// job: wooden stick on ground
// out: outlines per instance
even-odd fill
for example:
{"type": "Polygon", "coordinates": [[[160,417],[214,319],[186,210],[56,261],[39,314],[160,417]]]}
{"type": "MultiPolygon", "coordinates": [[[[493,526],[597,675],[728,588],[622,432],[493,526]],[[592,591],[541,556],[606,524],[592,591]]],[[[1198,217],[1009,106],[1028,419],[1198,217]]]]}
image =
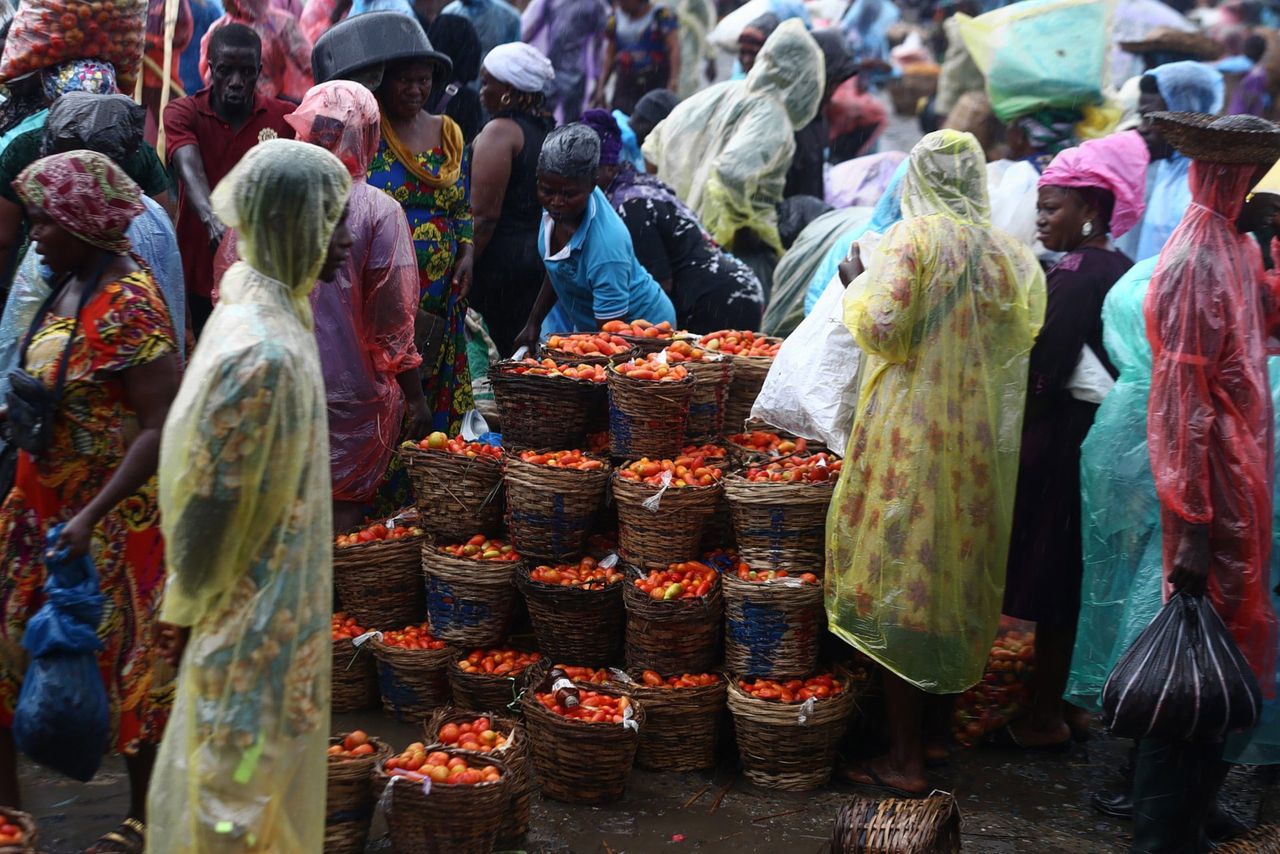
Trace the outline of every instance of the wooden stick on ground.
{"type": "Polygon", "coordinates": [[[679,809],[683,810],[687,809],[709,790],[713,781],[707,783],[704,787],[685,801],[679,809]]]}
{"type": "Polygon", "coordinates": [[[710,815],[715,813],[727,793],[732,786],[736,778],[735,774],[719,791],[707,814],[710,815]]]}

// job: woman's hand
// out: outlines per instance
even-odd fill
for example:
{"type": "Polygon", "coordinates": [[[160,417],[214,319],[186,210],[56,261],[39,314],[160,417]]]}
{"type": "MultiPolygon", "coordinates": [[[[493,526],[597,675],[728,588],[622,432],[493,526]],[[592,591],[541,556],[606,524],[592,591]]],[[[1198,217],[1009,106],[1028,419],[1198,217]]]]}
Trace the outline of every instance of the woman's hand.
{"type": "Polygon", "coordinates": [[[459,249],[459,254],[453,270],[452,287],[458,294],[460,300],[467,297],[472,281],[474,262],[474,250],[472,244],[462,244],[459,249]]]}
{"type": "Polygon", "coordinates": [[[522,331],[517,335],[514,341],[514,346],[516,350],[523,346],[528,348],[531,357],[537,349],[540,339],[540,328],[530,325],[526,325],[522,331]]]}
{"type": "Polygon", "coordinates": [[[86,555],[90,547],[95,521],[89,518],[85,511],[81,511],[68,522],[64,526],[52,550],[58,552],[65,549],[68,559],[74,559],[86,555]]]}
{"type": "Polygon", "coordinates": [[[864,272],[858,243],[854,241],[844,260],[838,266],[838,270],[841,281],[846,287],[864,272]]]}
{"type": "Polygon", "coordinates": [[[431,431],[433,416],[431,409],[424,396],[420,395],[415,399],[408,400],[406,424],[406,439],[418,440],[427,436],[431,431]]]}
{"type": "Polygon", "coordinates": [[[1201,595],[1206,588],[1210,570],[1211,558],[1208,526],[1189,524],[1184,526],[1168,577],[1168,581],[1176,590],[1192,595],[1201,595]]]}

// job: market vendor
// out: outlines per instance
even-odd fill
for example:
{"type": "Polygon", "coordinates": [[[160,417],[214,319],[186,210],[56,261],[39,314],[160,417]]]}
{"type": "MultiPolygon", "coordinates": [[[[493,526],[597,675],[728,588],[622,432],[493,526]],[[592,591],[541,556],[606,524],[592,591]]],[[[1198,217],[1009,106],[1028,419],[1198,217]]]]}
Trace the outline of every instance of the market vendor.
{"type": "Polygon", "coordinates": [[[538,249],[546,269],[546,276],[524,330],[519,335],[515,344],[534,347],[542,335],[557,332],[594,331],[610,321],[644,319],[656,324],[664,321],[675,324],[676,316],[672,302],[637,259],[628,230],[595,183],[600,157],[600,140],[595,131],[582,123],[559,128],[547,136],[537,163],[537,195],[544,210],[543,223],[538,235],[538,249]]]}

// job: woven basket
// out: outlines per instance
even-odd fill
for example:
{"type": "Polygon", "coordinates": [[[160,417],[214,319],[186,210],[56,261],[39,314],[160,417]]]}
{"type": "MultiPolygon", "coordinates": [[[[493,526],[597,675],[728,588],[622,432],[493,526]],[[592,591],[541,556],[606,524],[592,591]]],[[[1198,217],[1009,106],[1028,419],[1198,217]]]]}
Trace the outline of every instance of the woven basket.
{"type": "Polygon", "coordinates": [[[460,647],[493,647],[506,638],[510,627],[515,600],[514,573],[519,562],[479,561],[468,558],[459,558],[442,552],[433,543],[425,543],[420,552],[427,593],[427,616],[434,636],[460,647]]]}
{"type": "Polygon", "coordinates": [[[644,355],[660,351],[670,346],[678,340],[685,340],[696,343],[697,337],[681,333],[676,333],[667,338],[649,338],[638,336],[614,333],[625,341],[633,345],[639,354],[644,355]]]}
{"type": "Polygon", "coordinates": [[[659,492],[660,487],[622,478],[615,472],[611,482],[619,520],[619,545],[622,557],[628,562],[641,567],[663,569],[674,563],[696,558],[700,553],[703,533],[722,495],[720,483],[705,487],[685,487],[668,489],[661,495],[656,512],[647,509],[643,503],[659,492]]]}
{"type": "Polygon", "coordinates": [[[935,70],[933,73],[907,72],[900,77],[889,82],[887,88],[895,113],[899,116],[918,116],[923,104],[936,93],[938,82],[938,75],[935,70]]]}
{"type": "Polygon", "coordinates": [[[702,673],[716,670],[721,661],[724,600],[720,584],[715,584],[707,595],[694,599],[654,600],[633,584],[639,573],[631,566],[624,582],[624,600],[627,614],[625,651],[627,668],[635,670],[653,670],[664,676],[686,673],[702,673]]]}
{"type": "Polygon", "coordinates": [[[407,471],[420,515],[420,526],[442,540],[463,540],[477,533],[493,534],[500,530],[503,504],[500,494],[502,483],[502,466],[498,460],[485,456],[469,457],[441,450],[423,449],[411,443],[404,443],[398,451],[407,471]]]}
{"type": "Polygon", "coordinates": [[[520,701],[527,687],[531,684],[541,680],[549,667],[545,657],[521,670],[514,676],[466,673],[457,664],[468,653],[462,652],[454,660],[447,671],[455,705],[462,708],[487,710],[499,714],[521,714],[520,701]]]}
{"type": "Polygon", "coordinates": [[[952,794],[937,793],[923,799],[877,798],[858,796],[842,807],[837,815],[831,839],[831,854],[959,854],[961,847],[959,809],[952,794]]]}
{"type": "Polygon", "coordinates": [[[373,541],[343,548],[333,548],[333,574],[335,586],[344,611],[361,625],[373,629],[392,629],[421,622],[425,612],[420,566],[420,551],[423,543],[430,540],[425,535],[393,540],[373,541]]]}
{"type": "MultiPolygon", "coordinates": [[[[733,357],[733,373],[729,388],[724,417],[724,429],[727,434],[738,433],[750,417],[752,407],[768,373],[773,363],[773,358],[761,356],[738,356],[733,357]]],[[[780,343],[781,339],[772,337],[765,339],[772,343],[780,343]]]]}
{"type": "Polygon", "coordinates": [[[812,712],[800,723],[805,704],[787,704],[754,698],[739,687],[735,676],[729,675],[727,689],[727,705],[733,717],[737,743],[744,774],[752,783],[767,788],[794,791],[808,791],[825,785],[831,778],[839,743],[846,729],[855,704],[855,696],[849,684],[841,695],[814,703],[812,712]]]}
{"type": "Polygon", "coordinates": [[[451,756],[464,756],[471,765],[494,765],[502,772],[501,780],[469,786],[433,784],[426,795],[422,783],[387,775],[379,764],[374,774],[375,784],[382,793],[392,850],[398,854],[491,854],[502,822],[502,811],[509,802],[511,785],[510,772],[501,761],[488,755],[448,748],[439,748],[451,756]]]}
{"type": "MultiPolygon", "coordinates": [[[[529,731],[532,765],[543,795],[567,803],[600,804],[618,800],[622,795],[633,764],[639,741],[638,732],[627,725],[592,724],[558,715],[544,707],[530,690],[523,700],[526,724],[529,731]]],[[[642,731],[645,724],[645,714],[642,705],[633,701],[634,720],[642,731]]],[[[631,695],[627,692],[613,688],[593,685],[590,690],[612,696],[631,695]]],[[[545,681],[537,690],[548,690],[549,686],[545,681]]]]}
{"type": "MultiPolygon", "coordinates": [[[[620,359],[627,360],[635,357],[640,351],[633,346],[630,350],[610,356],[599,354],[591,356],[583,356],[547,347],[543,345],[539,349],[540,358],[547,358],[561,365],[607,365],[613,359],[620,359]]],[[[574,333],[557,333],[564,337],[574,333]]]]}
{"type": "Polygon", "coordinates": [[[693,361],[682,363],[695,378],[695,387],[690,403],[688,420],[686,426],[686,438],[688,442],[701,441],[717,438],[723,434],[725,409],[734,367],[730,357],[722,355],[718,356],[707,353],[702,361],[693,361]]]}
{"type": "Polygon", "coordinates": [[[589,424],[599,420],[599,410],[605,402],[600,384],[561,376],[542,376],[512,373],[510,369],[516,362],[507,361],[497,363],[490,369],[489,376],[500,415],[504,447],[513,448],[536,448],[540,447],[573,448],[584,447],[589,424]]]}
{"type": "Polygon", "coordinates": [[[518,454],[509,454],[504,465],[507,499],[507,525],[510,538],[518,553],[529,559],[555,563],[565,562],[581,554],[604,499],[610,473],[607,461],[600,470],[585,471],[534,464],[520,459],[518,454]]]}
{"type": "Polygon", "coordinates": [[[38,850],[38,836],[37,827],[33,817],[28,813],[8,807],[0,807],[0,819],[6,822],[17,826],[22,830],[23,842],[19,844],[0,846],[0,854],[35,854],[38,850]]]}
{"type": "Polygon", "coordinates": [[[827,513],[834,491],[836,481],[811,483],[753,482],[738,474],[730,474],[724,480],[724,490],[731,508],[737,547],[742,561],[757,570],[783,569],[822,575],[825,567],[825,541],[827,513]]]}
{"type": "MultiPolygon", "coordinates": [[[[685,772],[713,768],[716,763],[715,751],[725,711],[726,685],[722,677],[715,685],[681,688],[654,688],[638,683],[626,686],[625,690],[646,709],[646,725],[641,731],[636,763],[639,767],[653,771],[685,772]]],[[[635,670],[630,675],[637,681],[640,676],[640,670],[635,670]]]]}
{"type": "Polygon", "coordinates": [[[1216,854],[1280,854],[1280,827],[1274,824],[1263,824],[1252,829],[1241,836],[1213,849],[1216,854]]]}
{"type": "MultiPolygon", "coordinates": [[[[512,842],[524,835],[528,829],[532,796],[532,776],[529,759],[529,740],[527,732],[515,718],[496,715],[489,715],[496,729],[509,735],[507,744],[486,754],[498,759],[505,765],[510,776],[510,799],[508,808],[503,811],[503,819],[498,831],[498,841],[512,842]]],[[[438,710],[426,726],[424,744],[433,746],[440,730],[445,724],[471,721],[483,714],[452,707],[438,710]]],[[[471,755],[470,750],[460,752],[471,755]]]]}
{"type": "MultiPolygon", "coordinates": [[[[391,755],[391,746],[378,738],[369,738],[370,743],[375,747],[375,752],[365,757],[351,758],[330,757],[328,761],[324,850],[325,854],[364,854],[376,803],[371,781],[375,767],[391,755]]],[[[330,738],[330,745],[340,743],[347,733],[340,733],[330,738]]]]}
{"type": "Polygon", "coordinates": [[[341,713],[365,710],[377,705],[379,697],[376,663],[371,653],[355,646],[350,638],[333,640],[331,704],[332,711],[341,713]]]}
{"type": "Polygon", "coordinates": [[[731,573],[722,575],[725,603],[725,668],[739,675],[785,680],[805,677],[816,669],[822,632],[826,624],[822,586],[785,579],[759,583],[744,582],[731,573]]]}
{"type": "MultiPolygon", "coordinates": [[[[731,465],[742,467],[759,464],[764,464],[785,458],[792,454],[781,454],[773,452],[762,452],[733,442],[726,436],[726,451],[731,465]]],[[[799,437],[789,432],[777,429],[755,420],[748,420],[740,432],[747,433],[759,430],[774,434],[781,438],[799,441],[799,437]]],[[[808,455],[820,452],[832,453],[821,440],[804,439],[804,449],[793,452],[808,455]]],[[[728,434],[734,436],[737,432],[728,434]]]]}
{"type": "Polygon", "coordinates": [[[610,369],[608,373],[609,423],[611,454],[616,457],[631,458],[648,457],[656,459],[675,458],[683,446],[695,381],[691,373],[679,381],[656,381],[635,379],[610,369]]]}
{"type": "Polygon", "coordinates": [[[534,581],[529,577],[533,569],[526,565],[517,570],[516,585],[525,598],[537,641],[538,648],[550,661],[595,667],[605,666],[620,659],[626,617],[623,602],[623,581],[598,589],[563,586],[534,581]]]}
{"type": "Polygon", "coordinates": [[[447,669],[457,652],[447,647],[437,650],[410,650],[385,645],[375,638],[370,640],[377,663],[379,689],[385,712],[400,721],[416,725],[422,723],[438,708],[448,704],[450,697],[447,669]]]}

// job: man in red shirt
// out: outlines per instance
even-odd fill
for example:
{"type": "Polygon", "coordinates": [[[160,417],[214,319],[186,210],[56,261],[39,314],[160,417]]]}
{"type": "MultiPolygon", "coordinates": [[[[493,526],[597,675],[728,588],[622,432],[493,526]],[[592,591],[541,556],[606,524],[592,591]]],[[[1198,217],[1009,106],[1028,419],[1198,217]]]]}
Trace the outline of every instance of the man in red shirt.
{"type": "Polygon", "coordinates": [[[216,30],[209,45],[210,85],[194,95],[172,101],[165,110],[166,152],[180,180],[177,232],[188,296],[189,314],[193,331],[198,335],[212,310],[213,259],[226,228],[213,212],[209,192],[260,140],[294,137],[294,132],[284,117],[297,108],[291,103],[257,93],[256,87],[261,66],[261,40],[253,30],[241,24],[229,24],[216,30]]]}

